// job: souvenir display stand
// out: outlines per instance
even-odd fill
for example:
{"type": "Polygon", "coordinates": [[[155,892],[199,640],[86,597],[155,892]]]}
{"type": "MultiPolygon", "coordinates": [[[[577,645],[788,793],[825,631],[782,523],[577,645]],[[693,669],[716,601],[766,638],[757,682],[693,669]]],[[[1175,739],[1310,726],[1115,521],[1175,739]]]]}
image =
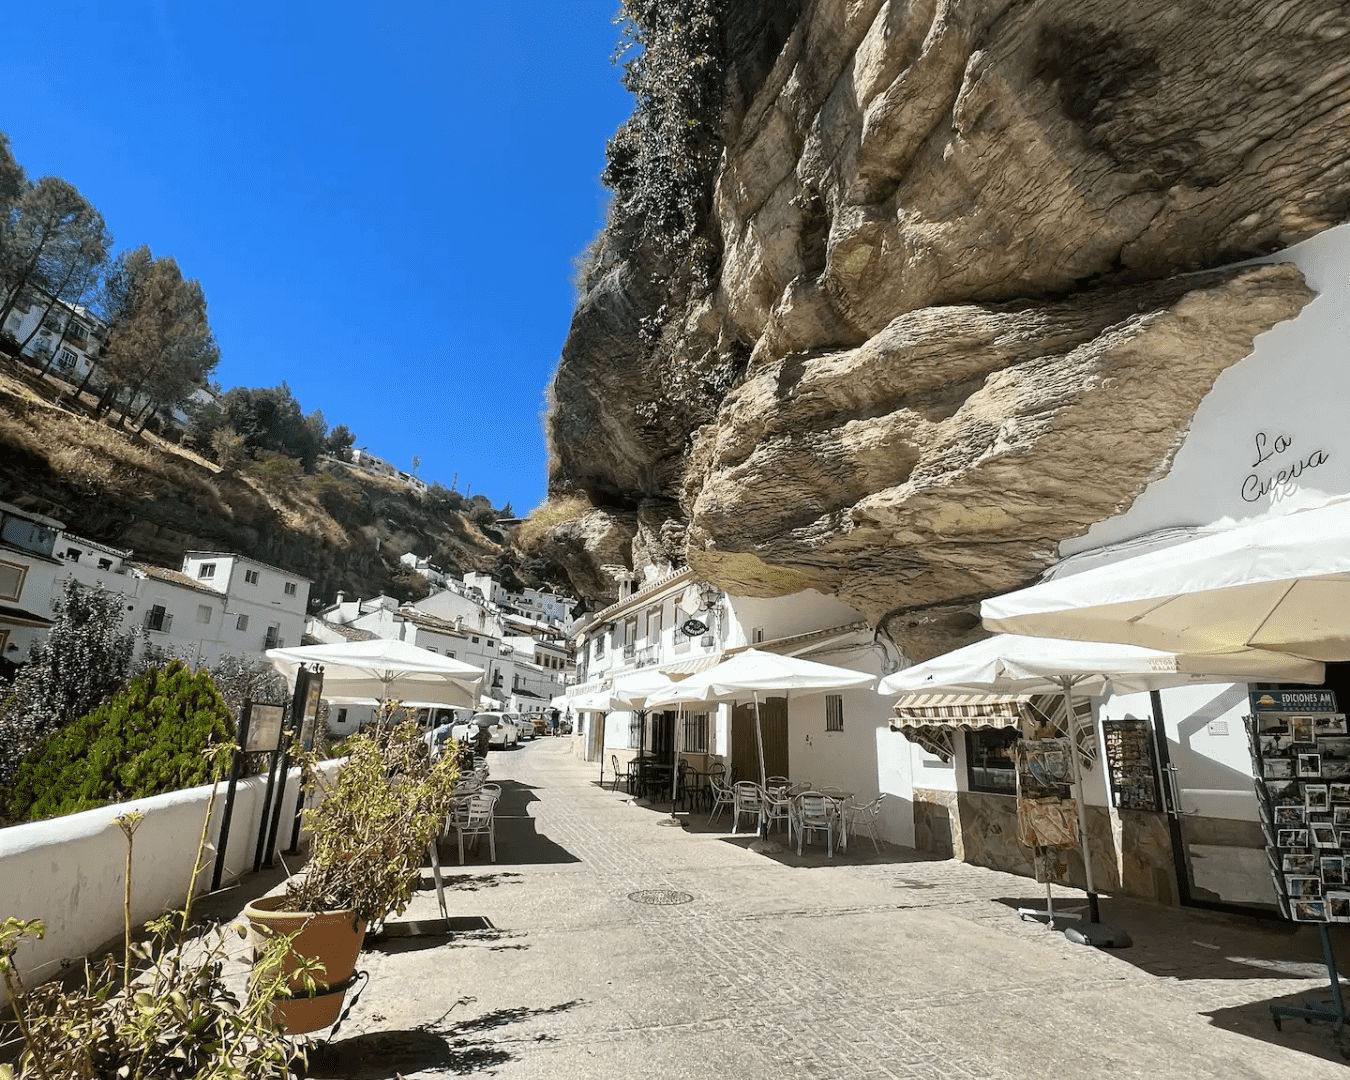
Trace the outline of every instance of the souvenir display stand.
{"type": "Polygon", "coordinates": [[[1017,784],[1017,814],[1019,841],[1033,849],[1036,879],[1046,885],[1046,909],[1018,908],[1017,913],[1023,920],[1035,916],[1047,916],[1049,929],[1056,929],[1056,919],[1081,918],[1077,912],[1062,911],[1057,914],[1054,908],[1052,886],[1054,881],[1067,879],[1067,864],[1060,849],[1079,847],[1077,803],[1073,796],[1077,778],[1070,738],[1019,739],[1014,750],[1017,784]]]}
{"type": "Polygon", "coordinates": [[[1350,863],[1350,735],[1345,714],[1336,711],[1335,695],[1328,690],[1251,692],[1252,714],[1247,718],[1257,798],[1277,902],[1283,915],[1292,921],[1317,924],[1330,983],[1330,1002],[1305,1002],[1305,1007],[1270,1006],[1277,1029],[1285,1017],[1332,1024],[1339,1040],[1347,1020],[1328,923],[1350,923],[1350,886],[1346,874],[1350,863]]]}

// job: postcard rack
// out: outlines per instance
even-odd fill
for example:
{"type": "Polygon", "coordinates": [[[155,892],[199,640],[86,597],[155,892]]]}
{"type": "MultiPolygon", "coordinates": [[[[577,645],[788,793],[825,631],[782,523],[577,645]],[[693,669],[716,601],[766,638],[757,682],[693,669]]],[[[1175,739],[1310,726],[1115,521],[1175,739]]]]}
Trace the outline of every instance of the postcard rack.
{"type": "Polygon", "coordinates": [[[1303,1007],[1271,1005],[1270,1009],[1277,1029],[1286,1017],[1333,1025],[1338,1042],[1348,1020],[1327,924],[1337,922],[1350,923],[1350,743],[1345,714],[1337,712],[1334,695],[1327,690],[1303,691],[1254,691],[1251,695],[1252,713],[1247,719],[1257,800],[1276,898],[1284,918],[1317,924],[1330,984],[1330,1002],[1305,1002],[1303,1007]]]}

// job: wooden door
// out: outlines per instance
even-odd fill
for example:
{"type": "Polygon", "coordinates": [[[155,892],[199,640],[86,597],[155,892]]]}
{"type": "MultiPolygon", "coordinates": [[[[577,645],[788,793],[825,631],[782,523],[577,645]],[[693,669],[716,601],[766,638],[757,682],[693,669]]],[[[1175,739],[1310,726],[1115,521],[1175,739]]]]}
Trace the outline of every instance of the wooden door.
{"type": "MultiPolygon", "coordinates": [[[[786,698],[769,698],[760,702],[760,715],[763,725],[763,738],[765,754],[765,776],[791,776],[789,771],[787,705],[786,698]]],[[[760,775],[758,747],[755,730],[755,715],[753,703],[737,704],[733,709],[731,747],[732,764],[739,780],[759,781],[760,775]]]]}

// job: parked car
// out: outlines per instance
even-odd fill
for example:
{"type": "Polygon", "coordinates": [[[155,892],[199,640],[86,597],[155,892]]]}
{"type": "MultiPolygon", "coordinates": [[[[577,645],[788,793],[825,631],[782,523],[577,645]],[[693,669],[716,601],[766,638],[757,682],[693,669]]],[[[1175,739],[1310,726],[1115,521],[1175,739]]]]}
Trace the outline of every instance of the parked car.
{"type": "Polygon", "coordinates": [[[489,731],[489,746],[506,748],[517,745],[519,740],[519,731],[506,714],[501,712],[492,711],[476,713],[472,721],[480,727],[487,727],[489,731]]]}
{"type": "Polygon", "coordinates": [[[443,725],[452,724],[471,717],[473,712],[466,709],[451,707],[421,707],[412,711],[413,718],[417,721],[419,731],[425,734],[443,725]]]}
{"type": "Polygon", "coordinates": [[[533,724],[526,717],[521,714],[515,713],[508,713],[508,717],[518,730],[520,741],[532,740],[535,736],[533,724]]]}
{"type": "Polygon", "coordinates": [[[545,736],[549,734],[549,729],[547,717],[542,713],[537,713],[531,718],[533,726],[535,737],[545,736]]]}

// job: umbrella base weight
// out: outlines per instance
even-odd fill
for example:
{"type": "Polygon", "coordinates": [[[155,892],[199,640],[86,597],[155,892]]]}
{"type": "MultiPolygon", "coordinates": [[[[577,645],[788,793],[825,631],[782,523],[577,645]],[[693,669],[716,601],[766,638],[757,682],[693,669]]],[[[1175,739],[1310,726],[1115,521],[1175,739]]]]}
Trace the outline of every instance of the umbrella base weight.
{"type": "Polygon", "coordinates": [[[1066,939],[1074,943],[1093,946],[1099,948],[1128,948],[1134,943],[1128,933],[1100,923],[1089,922],[1066,928],[1064,932],[1066,939]]]}

